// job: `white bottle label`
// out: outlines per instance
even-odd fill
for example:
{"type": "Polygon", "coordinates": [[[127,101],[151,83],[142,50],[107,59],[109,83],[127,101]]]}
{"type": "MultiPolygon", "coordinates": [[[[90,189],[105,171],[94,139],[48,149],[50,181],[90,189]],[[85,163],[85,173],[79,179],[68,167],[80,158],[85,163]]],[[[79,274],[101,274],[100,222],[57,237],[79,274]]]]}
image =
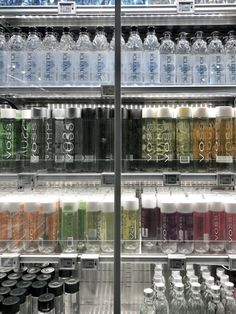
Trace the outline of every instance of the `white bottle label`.
{"type": "Polygon", "coordinates": [[[90,61],[91,63],[90,53],[88,52],[78,52],[80,53],[76,53],[77,64],[77,68],[76,79],[77,80],[82,83],[83,82],[89,82],[90,80],[90,61]]]}
{"type": "Polygon", "coordinates": [[[226,83],[231,84],[235,84],[236,82],[236,55],[234,54],[227,54],[226,57],[226,83]]]}
{"type": "Polygon", "coordinates": [[[160,79],[159,75],[160,71],[160,56],[158,51],[145,51],[144,55],[145,65],[144,73],[145,79],[145,83],[152,83],[154,84],[159,83],[160,79]]]}
{"type": "Polygon", "coordinates": [[[225,75],[224,56],[220,54],[213,54],[209,55],[209,70],[210,80],[210,84],[224,84],[225,82],[225,75]]]}
{"type": "Polygon", "coordinates": [[[44,81],[48,83],[55,83],[56,79],[57,79],[56,66],[56,56],[54,52],[50,51],[44,53],[43,63],[44,71],[43,70],[44,81]]]}
{"type": "Polygon", "coordinates": [[[60,64],[59,69],[60,81],[63,82],[68,82],[72,83],[73,79],[73,52],[71,51],[61,51],[60,56],[60,64]]]}
{"type": "Polygon", "coordinates": [[[193,58],[193,83],[196,84],[208,84],[208,69],[207,56],[205,55],[194,55],[193,58]]]}
{"type": "Polygon", "coordinates": [[[187,54],[186,55],[178,54],[176,56],[176,62],[177,80],[177,84],[191,84],[192,82],[192,60],[191,55],[187,54]]]}
{"type": "Polygon", "coordinates": [[[95,52],[94,52],[92,56],[94,58],[93,77],[93,81],[96,83],[101,83],[108,82],[108,56],[107,52],[99,51],[95,52]]]}
{"type": "Polygon", "coordinates": [[[26,54],[25,67],[25,77],[26,81],[30,83],[30,82],[35,83],[40,82],[41,78],[40,63],[40,55],[38,52],[34,51],[30,52],[27,52],[26,54]]]}
{"type": "Polygon", "coordinates": [[[174,84],[175,82],[175,55],[171,54],[161,54],[160,57],[161,67],[160,72],[161,70],[161,83],[164,84],[174,84]]]}
{"type": "Polygon", "coordinates": [[[19,51],[12,51],[10,54],[10,69],[9,73],[10,77],[9,76],[9,81],[14,82],[14,84],[21,85],[23,81],[24,63],[24,56],[23,52],[19,51]]]}
{"type": "Polygon", "coordinates": [[[141,68],[142,62],[142,52],[140,51],[127,51],[127,70],[126,68],[127,74],[127,83],[141,83],[142,81],[142,66],[141,68]]]}

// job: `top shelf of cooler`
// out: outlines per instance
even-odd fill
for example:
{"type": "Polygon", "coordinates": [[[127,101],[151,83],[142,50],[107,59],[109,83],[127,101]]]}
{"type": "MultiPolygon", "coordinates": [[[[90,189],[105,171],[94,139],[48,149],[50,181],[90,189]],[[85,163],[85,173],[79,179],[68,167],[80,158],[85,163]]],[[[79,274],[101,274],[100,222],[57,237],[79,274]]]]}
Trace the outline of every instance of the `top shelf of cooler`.
{"type": "MultiPolygon", "coordinates": [[[[196,4],[191,12],[179,13],[177,4],[160,5],[130,6],[122,6],[122,26],[139,25],[155,25],[159,26],[178,25],[182,26],[190,25],[194,26],[201,25],[235,25],[236,19],[236,4],[230,4],[220,3],[218,4],[196,4]]],[[[114,6],[76,6],[75,14],[58,14],[58,6],[16,6],[0,7],[0,8],[0,23],[6,27],[16,25],[21,27],[38,26],[53,26],[57,27],[68,26],[74,27],[83,26],[95,26],[99,25],[108,26],[114,26],[114,20],[115,11],[114,6]]]]}

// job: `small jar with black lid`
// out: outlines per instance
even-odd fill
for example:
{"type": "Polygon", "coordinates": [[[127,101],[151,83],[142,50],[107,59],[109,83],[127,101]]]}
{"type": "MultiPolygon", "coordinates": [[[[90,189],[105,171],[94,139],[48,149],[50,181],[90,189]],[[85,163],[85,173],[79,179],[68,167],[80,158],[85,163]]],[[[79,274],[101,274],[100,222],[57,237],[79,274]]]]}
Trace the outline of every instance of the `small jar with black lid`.
{"type": "Polygon", "coordinates": [[[1,283],[2,287],[9,287],[10,289],[14,289],[16,287],[17,281],[18,280],[14,280],[8,279],[6,280],[5,280],[1,283]]]}
{"type": "Polygon", "coordinates": [[[35,274],[28,274],[28,273],[22,276],[22,278],[23,281],[31,281],[32,282],[37,280],[36,277],[37,279],[37,275],[35,274]]]}
{"type": "Polygon", "coordinates": [[[0,287],[0,296],[3,296],[5,298],[9,296],[10,296],[10,291],[12,290],[8,287],[0,287]]]}
{"type": "Polygon", "coordinates": [[[53,280],[55,281],[51,281],[48,285],[48,292],[54,294],[55,298],[55,313],[58,314],[63,314],[64,312],[63,295],[64,290],[64,286],[63,281],[59,280],[53,280]]]}
{"type": "MultiPolygon", "coordinates": [[[[40,296],[38,300],[38,314],[45,314],[43,313],[51,314],[55,314],[54,297],[55,296],[51,293],[45,293],[40,296]]],[[[70,313],[72,314],[72,312],[70,313]]]]}
{"type": "Polygon", "coordinates": [[[38,314],[38,299],[41,295],[46,293],[47,291],[47,282],[45,281],[34,281],[31,288],[32,300],[32,310],[31,314],[38,314]]]}
{"type": "Polygon", "coordinates": [[[4,298],[1,294],[0,297],[0,314],[2,314],[2,303],[4,299],[4,298]]]}
{"type": "Polygon", "coordinates": [[[51,277],[51,275],[49,274],[40,274],[37,276],[37,280],[40,281],[46,281],[48,283],[52,280],[51,277]]]}
{"type": "Polygon", "coordinates": [[[3,273],[0,273],[0,284],[7,279],[7,274],[3,273]]]}
{"type": "Polygon", "coordinates": [[[65,279],[64,285],[65,291],[64,298],[65,310],[64,314],[71,314],[71,313],[75,314],[79,314],[80,304],[79,298],[80,282],[78,279],[74,278],[70,278],[66,280],[65,279]]]}
{"type": "Polygon", "coordinates": [[[41,273],[41,269],[38,267],[30,267],[29,269],[28,267],[27,273],[30,274],[35,274],[36,276],[40,274],[41,273]]]}
{"type": "Polygon", "coordinates": [[[20,314],[20,298],[18,297],[11,296],[4,299],[2,305],[2,313],[5,314],[20,314]]]}
{"type": "Polygon", "coordinates": [[[26,290],[26,301],[27,307],[26,314],[31,314],[32,305],[31,298],[31,290],[32,282],[30,281],[19,281],[17,284],[17,288],[21,288],[26,290]]]}
{"type": "Polygon", "coordinates": [[[10,293],[11,296],[18,297],[20,298],[20,314],[26,314],[27,312],[26,294],[26,289],[20,288],[14,288],[16,289],[12,289],[10,293]]]}
{"type": "Polygon", "coordinates": [[[53,267],[48,267],[41,269],[41,273],[44,274],[51,275],[51,277],[52,281],[55,277],[55,268],[53,267]]]}
{"type": "Polygon", "coordinates": [[[10,274],[9,274],[7,278],[10,280],[15,280],[19,281],[21,279],[22,275],[22,273],[18,272],[20,273],[14,272],[10,274]]]}

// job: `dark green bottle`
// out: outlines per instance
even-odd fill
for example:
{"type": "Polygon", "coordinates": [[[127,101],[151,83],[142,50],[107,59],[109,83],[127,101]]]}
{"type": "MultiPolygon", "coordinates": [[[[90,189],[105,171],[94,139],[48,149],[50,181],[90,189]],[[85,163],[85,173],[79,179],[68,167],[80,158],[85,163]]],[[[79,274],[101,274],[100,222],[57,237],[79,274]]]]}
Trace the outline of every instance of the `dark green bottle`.
{"type": "Polygon", "coordinates": [[[54,136],[53,127],[52,112],[51,108],[45,108],[46,115],[45,120],[45,166],[48,172],[49,171],[53,171],[54,169],[54,157],[53,153],[54,145],[54,136]]]}
{"type": "Polygon", "coordinates": [[[20,153],[21,167],[22,171],[30,171],[31,148],[32,134],[32,127],[31,114],[31,110],[29,109],[23,109],[25,110],[21,110],[21,134],[20,149],[20,153]]]}

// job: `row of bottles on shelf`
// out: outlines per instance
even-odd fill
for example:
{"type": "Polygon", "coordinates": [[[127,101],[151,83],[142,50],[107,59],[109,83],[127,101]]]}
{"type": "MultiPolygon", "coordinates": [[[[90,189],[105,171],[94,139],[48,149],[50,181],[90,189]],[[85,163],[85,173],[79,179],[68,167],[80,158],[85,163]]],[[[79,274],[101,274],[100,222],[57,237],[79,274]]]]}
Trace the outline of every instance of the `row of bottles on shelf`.
{"type": "Polygon", "coordinates": [[[41,314],[45,313],[52,314],[80,314],[80,280],[75,276],[72,277],[72,272],[68,270],[66,271],[61,270],[58,272],[54,267],[24,267],[19,270],[18,269],[4,268],[0,269],[0,314],[41,314]]]}
{"type": "MultiPolygon", "coordinates": [[[[103,27],[97,27],[95,36],[92,42],[86,28],[82,27],[76,42],[68,28],[64,28],[63,33],[59,41],[51,28],[47,28],[45,36],[42,40],[35,27],[31,28],[27,40],[17,27],[8,40],[2,29],[0,31],[0,60],[1,64],[0,75],[0,85],[7,86],[58,86],[114,84],[114,59],[115,41],[114,36],[109,44],[103,27]]],[[[236,37],[233,31],[229,32],[223,44],[218,31],[213,32],[207,41],[203,36],[203,32],[198,31],[190,44],[185,32],[180,33],[176,44],[171,38],[171,32],[165,32],[160,44],[157,38],[154,27],[150,27],[143,42],[137,29],[134,25],[131,30],[127,43],[121,38],[122,53],[121,60],[122,84],[127,85],[171,85],[175,84],[182,85],[219,85],[236,83],[236,37]]]]}
{"type": "MultiPolygon", "coordinates": [[[[96,172],[113,171],[114,151],[114,105],[100,105],[96,106],[88,105],[80,107],[75,105],[61,104],[54,104],[47,107],[34,107],[30,109],[16,110],[12,108],[0,107],[0,164],[2,172],[29,171],[35,172],[39,170],[77,172],[96,172]]],[[[123,107],[122,112],[122,153],[123,171],[158,171],[162,172],[167,170],[204,172],[228,170],[232,171],[236,157],[236,111],[231,105],[214,107],[210,104],[196,104],[192,106],[183,105],[171,106],[155,106],[142,108],[134,105],[123,107]]]]}
{"type": "Polygon", "coordinates": [[[168,313],[173,314],[179,313],[186,314],[232,314],[236,313],[236,302],[234,296],[234,283],[230,281],[229,276],[225,272],[224,268],[216,268],[216,276],[211,276],[211,273],[207,266],[201,266],[200,270],[198,269],[194,269],[193,265],[187,265],[187,269],[185,273],[181,274],[179,270],[172,271],[168,279],[163,273],[161,265],[156,264],[153,279],[152,288],[148,288],[144,289],[144,301],[140,311],[141,314],[157,314],[161,313],[166,314],[168,313]]]}
{"type": "MultiPolygon", "coordinates": [[[[202,192],[195,194],[191,192],[185,193],[143,193],[141,197],[141,204],[135,195],[135,191],[125,191],[122,198],[122,251],[139,253],[140,247],[145,252],[154,253],[158,251],[168,254],[173,254],[177,252],[181,254],[202,253],[210,252],[219,254],[225,251],[232,254],[236,252],[236,199],[233,193],[210,194],[202,192]]],[[[58,194],[52,191],[46,192],[54,195],[49,196],[44,193],[34,194],[30,196],[26,194],[12,194],[3,195],[0,199],[0,248],[1,252],[7,251],[12,252],[34,252],[49,253],[57,251],[70,252],[113,253],[114,211],[114,205],[110,190],[95,190],[91,188],[89,192],[58,194]]]]}

